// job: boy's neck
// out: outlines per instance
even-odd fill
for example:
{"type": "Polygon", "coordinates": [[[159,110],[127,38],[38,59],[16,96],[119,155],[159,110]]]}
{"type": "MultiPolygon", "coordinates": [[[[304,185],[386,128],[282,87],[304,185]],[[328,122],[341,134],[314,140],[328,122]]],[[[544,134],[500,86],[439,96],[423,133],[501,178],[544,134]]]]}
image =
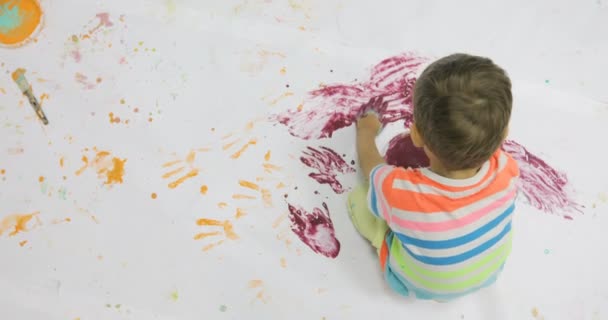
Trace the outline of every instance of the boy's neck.
{"type": "Polygon", "coordinates": [[[434,161],[431,158],[429,169],[435,173],[441,176],[451,179],[467,179],[472,177],[476,175],[479,171],[482,168],[480,167],[470,169],[454,170],[449,170],[444,167],[439,161],[434,161]]]}

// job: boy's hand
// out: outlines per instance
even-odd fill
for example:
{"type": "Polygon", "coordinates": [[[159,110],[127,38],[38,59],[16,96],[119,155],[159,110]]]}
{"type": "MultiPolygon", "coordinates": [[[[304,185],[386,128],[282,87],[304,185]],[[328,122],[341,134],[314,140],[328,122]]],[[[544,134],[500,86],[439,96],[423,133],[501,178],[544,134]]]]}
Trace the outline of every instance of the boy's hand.
{"type": "Polygon", "coordinates": [[[361,117],[357,122],[357,126],[358,130],[368,130],[376,135],[380,130],[382,126],[382,125],[378,118],[375,114],[369,113],[361,117]]]}

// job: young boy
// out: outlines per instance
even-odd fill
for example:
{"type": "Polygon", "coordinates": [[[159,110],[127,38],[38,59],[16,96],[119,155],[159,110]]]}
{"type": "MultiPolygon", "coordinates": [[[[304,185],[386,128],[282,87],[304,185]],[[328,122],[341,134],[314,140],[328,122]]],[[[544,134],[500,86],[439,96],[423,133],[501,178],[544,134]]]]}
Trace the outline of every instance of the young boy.
{"type": "MultiPolygon", "coordinates": [[[[375,144],[375,138],[381,127],[377,117],[368,114],[357,122],[357,147],[361,169],[367,180],[365,186],[355,189],[349,196],[349,211],[354,226],[378,251],[385,277],[391,287],[402,295],[412,295],[420,299],[447,301],[468,294],[493,283],[502,269],[511,249],[511,222],[517,190],[515,185],[519,172],[516,162],[499,148],[507,135],[512,105],[511,83],[506,73],[489,59],[462,54],[455,54],[443,58],[429,65],[417,80],[414,91],[414,122],[410,128],[410,136],[415,146],[423,149],[430,161],[429,168],[409,169],[386,165],[375,144]]],[[[374,99],[371,104],[382,104],[381,99],[374,99]]]]}

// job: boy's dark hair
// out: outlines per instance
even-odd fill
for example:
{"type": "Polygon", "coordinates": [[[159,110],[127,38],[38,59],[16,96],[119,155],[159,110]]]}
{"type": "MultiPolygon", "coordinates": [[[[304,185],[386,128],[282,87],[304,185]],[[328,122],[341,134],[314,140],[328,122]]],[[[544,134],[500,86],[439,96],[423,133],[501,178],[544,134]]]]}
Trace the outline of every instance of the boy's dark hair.
{"type": "Polygon", "coordinates": [[[501,145],[510,119],[512,104],[511,82],[505,71],[486,58],[462,54],[454,54],[435,61],[426,68],[416,82],[414,92],[414,118],[415,124],[425,144],[448,170],[471,169],[482,165],[501,145]]]}

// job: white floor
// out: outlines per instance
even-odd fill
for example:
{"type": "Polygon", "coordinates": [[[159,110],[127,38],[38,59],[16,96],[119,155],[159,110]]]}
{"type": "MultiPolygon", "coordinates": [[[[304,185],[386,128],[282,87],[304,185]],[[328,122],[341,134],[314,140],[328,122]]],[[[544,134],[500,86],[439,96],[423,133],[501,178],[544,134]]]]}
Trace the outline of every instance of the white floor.
{"type": "MultiPolygon", "coordinates": [[[[363,1],[251,0],[95,1],[41,0],[46,22],[37,42],[17,49],[0,49],[0,112],[0,199],[0,220],[12,214],[37,213],[24,231],[12,236],[0,234],[0,308],[3,319],[450,319],[608,319],[608,243],[604,234],[608,224],[608,176],[605,172],[608,102],[605,77],[608,71],[608,4],[605,0],[563,1],[363,1]],[[586,208],[571,221],[533,208],[522,201],[516,210],[514,250],[497,285],[452,303],[442,304],[400,299],[384,285],[373,250],[355,233],[344,211],[345,194],[339,195],[308,177],[310,170],[297,160],[305,146],[329,146],[350,160],[355,157],[353,127],[340,130],[330,140],[306,141],[290,136],[286,128],[266,120],[269,115],[297,107],[318,84],[343,83],[368,75],[369,68],[385,58],[410,50],[431,58],[458,51],[489,56],[507,69],[513,79],[515,100],[511,137],[569,175],[573,197],[586,208]],[[286,202],[299,204],[309,211],[326,201],[342,249],[335,260],[313,252],[290,229],[286,202]],[[36,93],[50,96],[42,104],[51,124],[43,128],[7,73],[24,67],[36,93]],[[122,184],[96,173],[112,158],[127,159],[122,184]],[[271,206],[258,192],[239,186],[239,180],[256,181],[271,192],[271,206]],[[112,26],[101,26],[90,39],[70,40],[93,31],[100,13],[108,12],[112,26]],[[197,168],[199,173],[171,189],[170,181],[197,168]],[[269,161],[283,169],[266,173],[262,165],[269,149],[269,161]],[[220,226],[197,226],[200,218],[217,220],[220,226]],[[162,177],[183,165],[183,172],[166,178],[162,177]],[[231,157],[245,144],[246,148],[238,160],[231,157]],[[194,241],[199,232],[218,232],[194,241]],[[253,195],[254,199],[232,197],[236,194],[253,195]],[[236,217],[236,208],[242,208],[247,215],[236,217]],[[91,164],[81,171],[84,155],[91,164]],[[197,156],[186,161],[191,149],[197,156]]],[[[355,186],[358,177],[351,173],[338,177],[345,187],[355,186]]]]}

